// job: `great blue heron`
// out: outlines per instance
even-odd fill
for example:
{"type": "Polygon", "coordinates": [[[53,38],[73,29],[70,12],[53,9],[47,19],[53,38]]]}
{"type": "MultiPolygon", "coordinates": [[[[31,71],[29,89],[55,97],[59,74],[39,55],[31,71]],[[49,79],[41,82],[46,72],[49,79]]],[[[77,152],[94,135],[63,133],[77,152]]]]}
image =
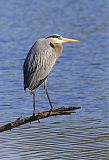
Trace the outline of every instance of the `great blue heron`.
{"type": "Polygon", "coordinates": [[[62,43],[67,42],[78,42],[78,40],[71,39],[65,38],[57,34],[52,34],[54,35],[49,36],[46,38],[38,39],[40,40],[36,41],[30,50],[26,58],[23,66],[24,76],[24,89],[25,91],[27,87],[30,90],[33,95],[33,114],[35,114],[35,100],[36,90],[44,81],[44,86],[45,92],[47,96],[51,109],[52,111],[53,107],[50,98],[48,94],[47,85],[47,78],[54,65],[56,61],[60,55],[62,51],[62,43]]]}

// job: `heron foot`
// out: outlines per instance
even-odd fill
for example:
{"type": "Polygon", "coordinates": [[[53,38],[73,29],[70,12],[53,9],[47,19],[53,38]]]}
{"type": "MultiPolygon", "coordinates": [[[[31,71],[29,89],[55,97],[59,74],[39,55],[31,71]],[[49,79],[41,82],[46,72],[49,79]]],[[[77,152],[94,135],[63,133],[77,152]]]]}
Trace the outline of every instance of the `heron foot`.
{"type": "Polygon", "coordinates": [[[52,107],[49,111],[49,114],[55,110],[56,109],[52,107]]]}
{"type": "MultiPolygon", "coordinates": [[[[32,116],[35,117],[35,113],[34,111],[32,116]]],[[[40,120],[38,118],[38,123],[40,123],[40,120]]]]}
{"type": "Polygon", "coordinates": [[[34,117],[35,116],[35,112],[34,111],[32,116],[34,117]]]}

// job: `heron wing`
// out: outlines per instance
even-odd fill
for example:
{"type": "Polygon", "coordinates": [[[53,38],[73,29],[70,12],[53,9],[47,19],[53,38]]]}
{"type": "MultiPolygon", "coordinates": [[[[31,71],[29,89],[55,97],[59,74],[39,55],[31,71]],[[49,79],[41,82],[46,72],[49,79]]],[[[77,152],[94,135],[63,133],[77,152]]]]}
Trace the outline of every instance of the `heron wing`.
{"type": "Polygon", "coordinates": [[[55,51],[53,47],[51,47],[47,39],[41,39],[35,43],[30,50],[26,58],[23,66],[24,76],[24,89],[29,88],[31,90],[32,90],[38,87],[46,78],[50,72],[52,68],[55,63],[56,59],[55,55],[55,51]]]}

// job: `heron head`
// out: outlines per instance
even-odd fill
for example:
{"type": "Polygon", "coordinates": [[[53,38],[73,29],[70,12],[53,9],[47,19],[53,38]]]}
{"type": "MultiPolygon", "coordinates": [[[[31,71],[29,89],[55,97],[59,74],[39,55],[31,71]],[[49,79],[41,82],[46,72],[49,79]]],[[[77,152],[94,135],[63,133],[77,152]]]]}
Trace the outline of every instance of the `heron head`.
{"type": "Polygon", "coordinates": [[[59,43],[58,44],[62,43],[71,42],[79,42],[79,40],[72,39],[66,38],[63,37],[57,34],[54,34],[50,36],[45,39],[49,39],[47,40],[52,43],[57,43],[55,44],[59,43]]]}

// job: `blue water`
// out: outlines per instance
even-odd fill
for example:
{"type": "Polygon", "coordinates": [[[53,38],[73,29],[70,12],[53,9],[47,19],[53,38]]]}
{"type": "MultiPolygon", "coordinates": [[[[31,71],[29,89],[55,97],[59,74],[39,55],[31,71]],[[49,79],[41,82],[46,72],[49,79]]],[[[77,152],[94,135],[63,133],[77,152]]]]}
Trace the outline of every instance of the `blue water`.
{"type": "MultiPolygon", "coordinates": [[[[0,159],[5,160],[49,160],[53,159],[66,160],[109,160],[109,49],[108,45],[109,41],[109,0],[83,0],[85,1],[77,0],[63,0],[53,1],[49,0],[45,1],[35,0],[26,0],[18,1],[10,0],[6,1],[2,0],[0,2],[0,125],[2,125],[13,120],[14,120],[20,116],[27,116],[32,114],[32,98],[28,90],[25,94],[23,87],[23,75],[22,68],[24,60],[33,43],[38,39],[42,37],[46,37],[55,33],[62,35],[64,37],[79,39],[80,43],[74,43],[64,44],[64,49],[62,55],[57,62],[53,70],[48,79],[49,94],[55,107],[66,106],[81,106],[82,108],[75,113],[69,116],[58,116],[41,120],[40,124],[36,122],[24,125],[14,129],[0,134],[0,159]]],[[[37,111],[49,110],[49,105],[43,89],[43,85],[37,90],[36,107],[37,111]]]]}

